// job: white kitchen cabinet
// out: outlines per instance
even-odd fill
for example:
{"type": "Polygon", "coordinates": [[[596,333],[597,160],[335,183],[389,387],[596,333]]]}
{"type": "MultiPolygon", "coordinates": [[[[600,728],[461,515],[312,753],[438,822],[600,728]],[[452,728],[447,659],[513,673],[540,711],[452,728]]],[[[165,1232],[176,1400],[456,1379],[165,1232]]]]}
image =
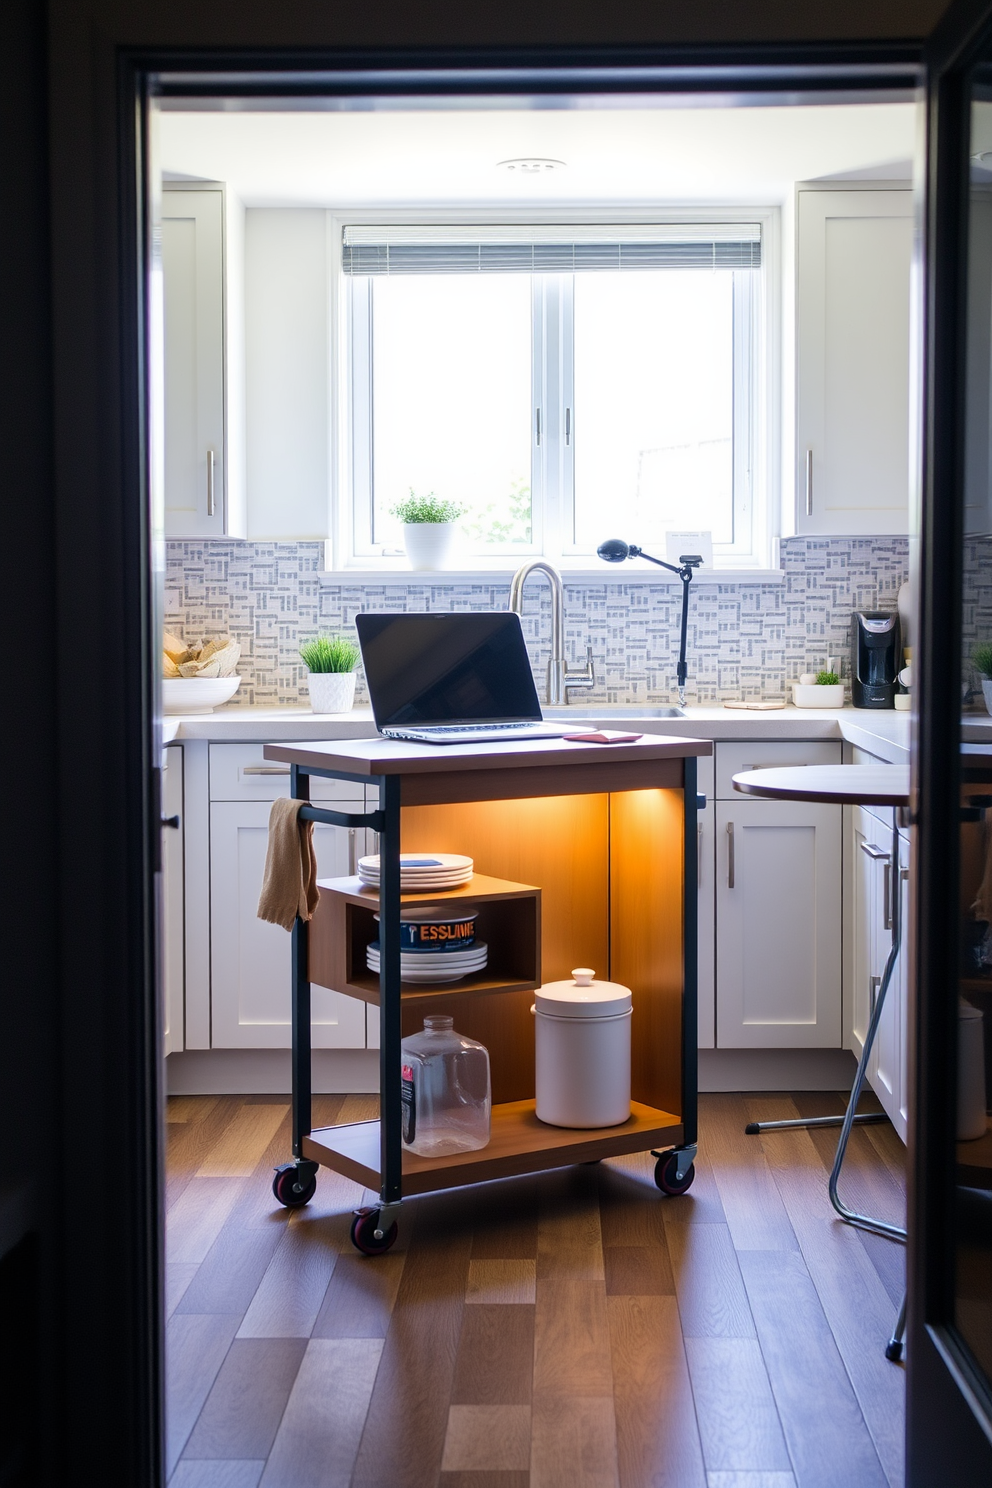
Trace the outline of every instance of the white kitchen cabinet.
{"type": "MultiPolygon", "coordinates": [[[[847,932],[850,939],[852,970],[852,1051],[860,1058],[868,1025],[891,946],[889,898],[891,823],[862,808],[852,812],[853,853],[852,860],[853,892],[849,900],[847,932]]],[[[906,1141],[907,957],[901,953],[894,966],[866,1076],[900,1137],[906,1141]]],[[[900,834],[900,886],[903,939],[907,932],[908,896],[908,842],[900,834]]]]}
{"type": "Polygon", "coordinates": [[[914,230],[912,193],[909,189],[802,190],[797,193],[797,314],[796,531],[801,535],[907,533],[909,504],[911,270],[914,230]]]}
{"type": "MultiPolygon", "coordinates": [[[[259,920],[256,913],[265,860],[270,803],[266,801],[214,801],[210,808],[210,886],[211,1048],[284,1049],[291,1045],[291,935],[282,929],[259,920]]],[[[312,989],[313,1044],[315,1048],[364,1048],[366,1043],[365,1003],[315,985],[312,989]]],[[[355,851],[364,851],[364,832],[360,843],[347,829],[317,825],[314,836],[320,877],[341,877],[353,871],[355,851]]],[[[356,799],[351,809],[362,812],[365,804],[356,799]]]]}
{"type": "Polygon", "coordinates": [[[717,1046],[721,1048],[837,1048],[841,1041],[841,813],[834,805],[749,798],[716,802],[716,841],[717,1046]]]}
{"type": "Polygon", "coordinates": [[[161,929],[162,935],[162,1002],[164,1049],[166,1055],[184,1048],[185,1022],[184,843],[183,756],[182,747],[170,747],[163,750],[162,783],[162,815],[166,818],[179,817],[179,828],[162,827],[161,929]]]}
{"type": "MultiPolygon", "coordinates": [[[[899,1084],[894,1108],[897,1114],[891,1117],[895,1130],[905,1144],[908,1139],[909,1111],[909,1081],[908,1066],[910,998],[908,980],[909,954],[902,950],[895,969],[896,1020],[899,1033],[899,1084]]],[[[900,834],[900,920],[903,945],[907,945],[909,926],[909,891],[910,845],[906,837],[900,834]]]]}
{"type": "Polygon", "coordinates": [[[967,367],[966,376],[964,512],[965,531],[970,534],[992,533],[992,449],[989,436],[992,425],[992,279],[989,274],[989,265],[992,260],[992,190],[988,184],[972,181],[969,192],[968,319],[966,345],[967,367]]]}
{"type": "Polygon", "coordinates": [[[225,202],[222,188],[197,190],[162,190],[161,227],[164,338],[164,491],[166,536],[172,537],[222,536],[229,531],[225,343],[225,202]]]}
{"type": "Polygon", "coordinates": [[[715,802],[708,800],[705,808],[697,814],[697,838],[698,932],[697,939],[698,1047],[710,1049],[716,1044],[716,931],[715,908],[715,802]]]}

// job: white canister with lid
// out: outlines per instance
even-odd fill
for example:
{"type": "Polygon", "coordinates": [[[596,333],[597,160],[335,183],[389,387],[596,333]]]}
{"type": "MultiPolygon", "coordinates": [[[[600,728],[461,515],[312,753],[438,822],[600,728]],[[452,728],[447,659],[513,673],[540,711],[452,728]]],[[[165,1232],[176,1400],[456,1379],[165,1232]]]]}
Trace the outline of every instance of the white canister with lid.
{"type": "Polygon", "coordinates": [[[982,1011],[964,999],[959,999],[958,1046],[957,1141],[975,1140],[985,1135],[988,1126],[987,1119],[985,1071],[985,1053],[982,1011]]]}
{"type": "Polygon", "coordinates": [[[582,1129],[612,1126],[628,1121],[630,1114],[630,1082],[632,995],[630,989],[617,983],[596,980],[593,969],[579,967],[572,972],[573,980],[548,983],[538,990],[534,1007],[536,1026],[536,1115],[540,1121],[561,1127],[582,1129]]]}

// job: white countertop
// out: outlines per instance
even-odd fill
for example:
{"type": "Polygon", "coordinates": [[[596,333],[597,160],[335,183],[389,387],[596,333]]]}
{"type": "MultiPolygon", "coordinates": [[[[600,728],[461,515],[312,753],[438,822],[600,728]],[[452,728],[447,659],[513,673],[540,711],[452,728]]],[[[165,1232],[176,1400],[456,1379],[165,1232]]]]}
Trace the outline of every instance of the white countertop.
{"type": "MultiPolygon", "coordinates": [[[[889,710],[833,709],[799,709],[788,704],[784,709],[753,711],[717,707],[688,707],[685,718],[642,720],[643,730],[679,737],[700,737],[714,740],[757,739],[844,739],[891,763],[904,763],[909,757],[910,715],[889,710]]],[[[279,708],[223,707],[211,714],[169,716],[164,719],[164,742],[182,741],[283,743],[312,740],[355,739],[376,736],[370,709],[355,709],[345,714],[317,715],[307,708],[279,708]]],[[[966,738],[974,732],[976,740],[992,740],[992,721],[976,717],[966,722],[966,738]]],[[[636,704],[628,716],[608,718],[608,727],[633,727],[638,719],[636,704]]],[[[575,706],[576,723],[597,718],[596,704],[575,706]]]]}

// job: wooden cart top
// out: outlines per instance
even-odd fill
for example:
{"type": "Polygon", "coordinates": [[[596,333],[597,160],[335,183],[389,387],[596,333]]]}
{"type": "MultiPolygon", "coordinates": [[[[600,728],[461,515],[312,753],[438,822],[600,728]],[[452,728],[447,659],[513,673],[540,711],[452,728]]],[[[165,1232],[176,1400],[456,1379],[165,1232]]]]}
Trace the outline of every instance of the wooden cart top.
{"type": "Polygon", "coordinates": [[[560,739],[549,739],[441,746],[377,738],[265,745],[264,759],[296,765],[305,770],[323,770],[371,778],[396,774],[405,776],[512,770],[539,770],[560,771],[563,767],[631,764],[642,765],[655,761],[674,761],[691,757],[709,756],[713,751],[712,741],[646,733],[634,742],[605,745],[575,743],[560,739]]]}

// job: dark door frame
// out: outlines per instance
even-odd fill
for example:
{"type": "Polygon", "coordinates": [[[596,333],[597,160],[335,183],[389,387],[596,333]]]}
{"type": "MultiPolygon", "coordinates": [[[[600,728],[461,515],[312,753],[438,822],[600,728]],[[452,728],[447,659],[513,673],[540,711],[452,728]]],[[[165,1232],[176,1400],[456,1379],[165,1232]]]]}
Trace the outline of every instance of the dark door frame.
{"type": "Polygon", "coordinates": [[[55,766],[50,783],[60,819],[56,958],[61,989],[59,1186],[51,1195],[60,1245],[52,1276],[57,1293],[52,1337],[60,1358],[50,1383],[59,1427],[50,1439],[50,1482],[68,1481],[74,1464],[93,1462],[107,1482],[135,1488],[162,1483],[162,1193],[160,1053],[154,887],[160,816],[153,732],[157,667],[144,443],[143,231],[139,211],[143,186],[142,108],[153,79],[163,73],[210,73],[213,91],[226,76],[232,88],[252,91],[245,74],[264,70],[267,92],[279,78],[294,91],[398,92],[656,92],[694,90],[726,99],[765,92],[808,100],[818,93],[915,87],[922,48],[903,41],[659,47],[336,47],[333,17],[294,49],[277,45],[286,21],[267,6],[261,23],[248,0],[239,12],[201,0],[195,21],[165,0],[132,7],[109,0],[54,0],[50,38],[50,142],[57,617],[59,650],[70,656],[79,642],[80,621],[114,646],[105,671],[61,673],[55,766]],[[80,780],[100,781],[99,808],[80,815],[80,780]]]}
{"type": "Polygon", "coordinates": [[[913,1119],[909,1192],[908,1284],[911,1303],[907,1339],[907,1488],[924,1488],[943,1479],[958,1488],[978,1488],[992,1478],[992,1397],[953,1328],[956,1183],[955,1146],[959,953],[960,755],[962,577],[969,175],[969,68],[980,56],[992,56],[992,9],[987,0],[956,0],[927,46],[926,173],[924,196],[926,251],[924,362],[923,490],[919,597],[921,645],[919,649],[913,909],[917,928],[908,1068],[913,1119]]]}

